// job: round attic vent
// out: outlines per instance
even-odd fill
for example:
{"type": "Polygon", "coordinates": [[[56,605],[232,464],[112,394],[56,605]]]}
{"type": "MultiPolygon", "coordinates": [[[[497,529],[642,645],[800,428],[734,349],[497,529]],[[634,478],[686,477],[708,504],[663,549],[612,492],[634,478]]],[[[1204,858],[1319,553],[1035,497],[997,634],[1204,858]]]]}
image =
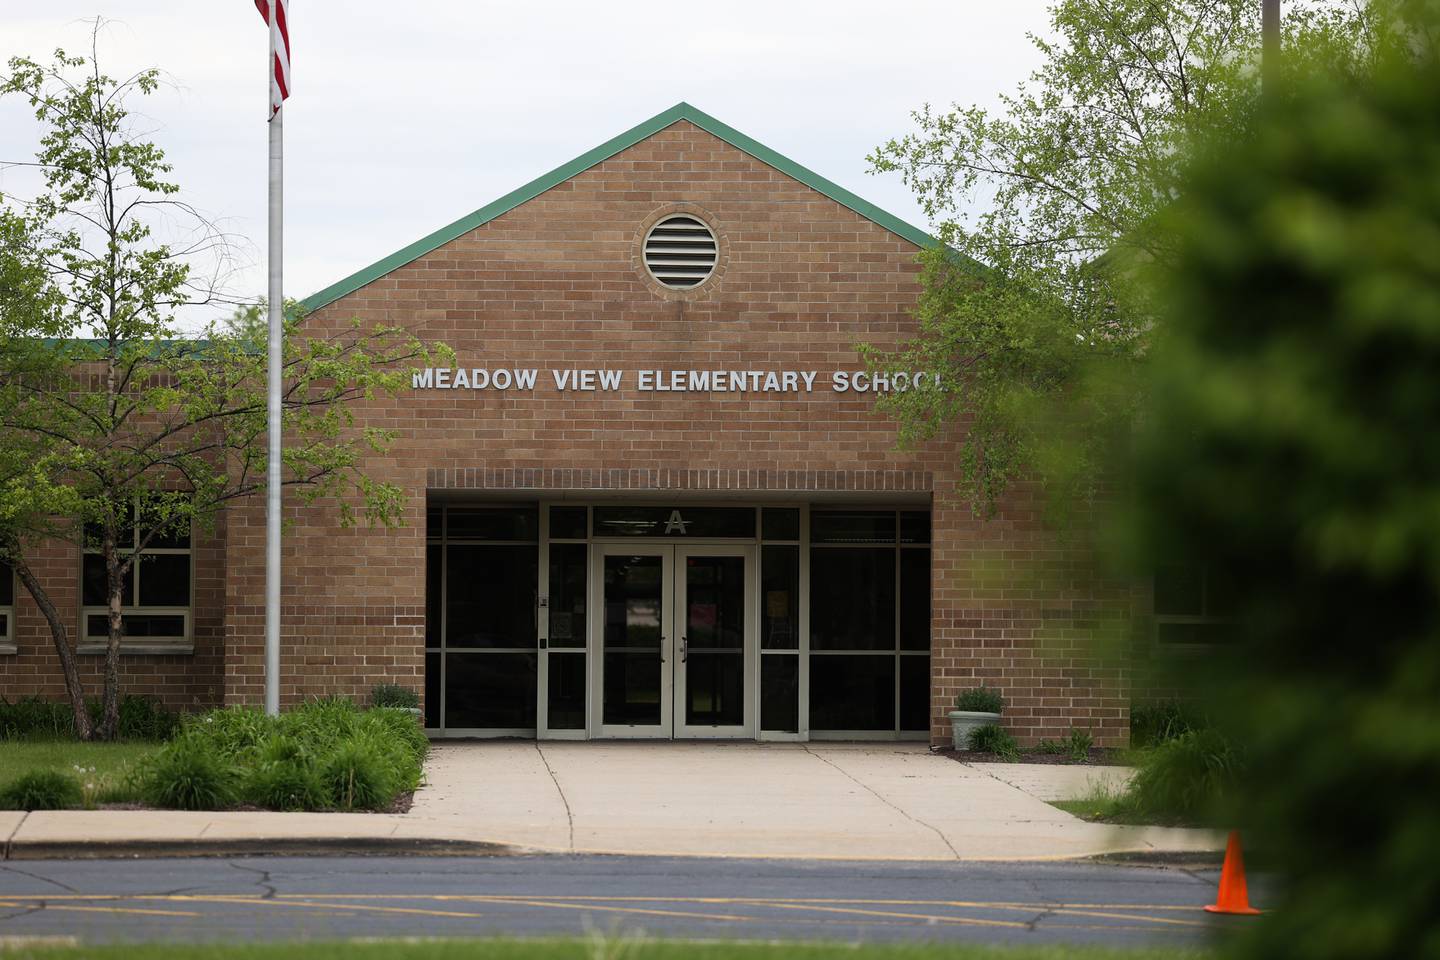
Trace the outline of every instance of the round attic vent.
{"type": "Polygon", "coordinates": [[[676,289],[688,289],[696,286],[709,277],[716,265],[718,250],[716,238],[710,228],[696,217],[682,214],[666,217],[656,223],[646,236],[643,247],[645,264],[651,275],[664,286],[676,289]]]}

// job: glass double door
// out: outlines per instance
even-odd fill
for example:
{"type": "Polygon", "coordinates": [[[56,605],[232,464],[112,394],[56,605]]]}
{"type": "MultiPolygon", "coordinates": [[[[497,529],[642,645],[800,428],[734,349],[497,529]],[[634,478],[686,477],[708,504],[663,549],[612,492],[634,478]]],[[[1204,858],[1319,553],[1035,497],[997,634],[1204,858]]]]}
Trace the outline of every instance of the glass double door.
{"type": "Polygon", "coordinates": [[[602,544],[595,547],[593,584],[599,594],[591,649],[596,657],[594,704],[599,715],[592,727],[602,737],[677,738],[739,738],[752,736],[755,619],[753,547],[738,545],[662,545],[602,544]]]}

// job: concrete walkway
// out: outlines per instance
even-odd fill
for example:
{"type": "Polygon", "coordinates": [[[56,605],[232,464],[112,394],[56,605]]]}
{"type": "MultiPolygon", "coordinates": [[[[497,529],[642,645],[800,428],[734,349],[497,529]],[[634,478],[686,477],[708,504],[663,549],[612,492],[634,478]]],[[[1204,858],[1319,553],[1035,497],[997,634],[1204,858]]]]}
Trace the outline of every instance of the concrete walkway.
{"type": "Polygon", "coordinates": [[[84,811],[0,813],[0,838],[6,858],[156,854],[287,852],[537,852],[657,855],[906,860],[1046,860],[1114,853],[1180,853],[1223,849],[1223,837],[1210,831],[1089,824],[1062,812],[1040,798],[1077,790],[1079,774],[1122,777],[1093,768],[963,764],[930,753],[922,744],[604,743],[494,741],[436,744],[411,811],[402,815],[84,811]]]}
{"type": "Polygon", "coordinates": [[[1187,852],[1223,849],[1223,839],[1207,831],[1089,824],[1052,807],[1040,797],[1067,791],[1046,781],[1046,770],[1077,785],[1076,797],[1089,792],[1072,767],[1028,765],[1028,782],[1007,782],[992,769],[1017,765],[966,765],[932,754],[923,744],[587,743],[492,742],[437,745],[427,769],[429,784],[418,793],[410,816],[447,829],[484,824],[490,837],[526,847],[578,853],[867,859],[976,860],[1056,859],[1119,852],[1187,852]]]}

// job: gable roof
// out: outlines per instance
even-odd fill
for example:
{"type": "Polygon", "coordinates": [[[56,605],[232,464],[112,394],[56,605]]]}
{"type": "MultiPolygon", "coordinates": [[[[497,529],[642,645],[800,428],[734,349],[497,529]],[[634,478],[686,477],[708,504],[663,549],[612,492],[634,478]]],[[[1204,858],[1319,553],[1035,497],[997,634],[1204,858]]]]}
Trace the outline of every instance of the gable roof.
{"type": "Polygon", "coordinates": [[[311,312],[336,300],[501,215],[683,119],[919,247],[932,246],[938,242],[926,232],[902,220],[683,101],[471,213],[439,229],[301,301],[304,309],[311,312]]]}

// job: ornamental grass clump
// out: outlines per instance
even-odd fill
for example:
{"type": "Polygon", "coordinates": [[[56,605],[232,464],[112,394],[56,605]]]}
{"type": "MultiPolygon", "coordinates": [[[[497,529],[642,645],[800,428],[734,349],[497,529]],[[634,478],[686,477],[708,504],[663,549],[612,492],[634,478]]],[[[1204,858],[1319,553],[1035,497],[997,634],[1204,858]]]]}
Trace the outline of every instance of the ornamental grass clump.
{"type": "Polygon", "coordinates": [[[371,697],[371,706],[375,708],[396,708],[408,710],[420,708],[420,698],[417,690],[395,684],[379,684],[372,688],[371,697]]]}
{"type": "Polygon", "coordinates": [[[1013,737],[997,724],[988,724],[973,731],[970,735],[968,746],[971,751],[990,753],[1007,762],[1013,762],[1019,758],[1019,748],[1013,737]]]}
{"type": "Polygon", "coordinates": [[[84,798],[80,781],[60,769],[33,770],[24,774],[0,790],[0,809],[17,810],[58,810],[82,806],[84,798]]]}
{"type": "Polygon", "coordinates": [[[275,718],[251,709],[228,708],[188,719],[181,734],[146,766],[141,779],[146,799],[154,805],[190,809],[218,809],[241,802],[266,809],[294,811],[337,810],[382,810],[392,807],[401,794],[418,788],[429,743],[410,713],[390,708],[362,710],[343,698],[316,699],[275,718]]]}
{"type": "Polygon", "coordinates": [[[404,771],[398,770],[396,760],[386,748],[370,736],[356,736],[339,744],[327,757],[319,776],[331,806],[344,810],[366,809],[377,810],[388,807],[400,791],[399,784],[404,771]]]}
{"type": "Polygon", "coordinates": [[[237,800],[236,777],[232,759],[216,751],[215,745],[204,736],[192,733],[183,733],[147,760],[137,776],[137,784],[140,795],[150,805],[164,808],[190,810],[219,810],[232,806],[237,800]]]}

